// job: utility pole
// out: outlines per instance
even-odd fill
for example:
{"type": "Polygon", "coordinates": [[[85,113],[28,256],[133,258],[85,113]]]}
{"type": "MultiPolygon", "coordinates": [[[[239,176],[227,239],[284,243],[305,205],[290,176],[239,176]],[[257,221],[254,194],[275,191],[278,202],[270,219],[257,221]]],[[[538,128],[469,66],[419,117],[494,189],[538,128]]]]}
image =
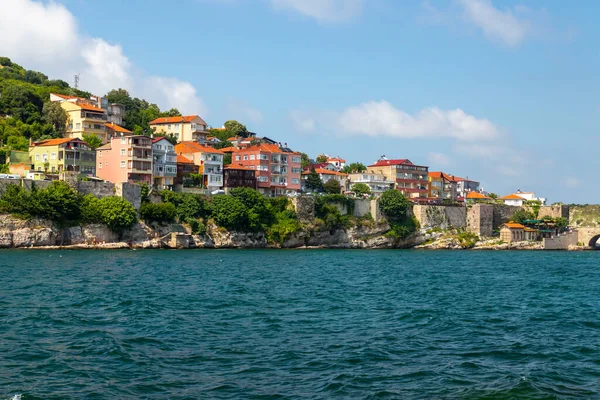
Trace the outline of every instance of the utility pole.
{"type": "Polygon", "coordinates": [[[74,88],[77,89],[78,89],[79,83],[80,75],[79,73],[74,76],[74,88]]]}

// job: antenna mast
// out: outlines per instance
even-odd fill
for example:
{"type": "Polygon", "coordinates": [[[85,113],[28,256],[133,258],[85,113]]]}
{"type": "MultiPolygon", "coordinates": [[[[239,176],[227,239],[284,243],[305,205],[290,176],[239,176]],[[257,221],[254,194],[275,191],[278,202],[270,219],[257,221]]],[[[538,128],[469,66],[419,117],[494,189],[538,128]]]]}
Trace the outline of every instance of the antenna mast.
{"type": "Polygon", "coordinates": [[[80,74],[76,74],[74,77],[74,88],[77,89],[78,89],[79,84],[80,74]]]}

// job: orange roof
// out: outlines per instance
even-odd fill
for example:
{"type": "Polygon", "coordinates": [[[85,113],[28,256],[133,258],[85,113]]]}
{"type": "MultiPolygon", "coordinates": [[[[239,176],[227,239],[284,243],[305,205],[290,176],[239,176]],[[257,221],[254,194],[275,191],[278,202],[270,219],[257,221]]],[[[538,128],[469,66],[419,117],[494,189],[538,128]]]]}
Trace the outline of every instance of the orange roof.
{"type": "Polygon", "coordinates": [[[251,167],[238,164],[231,164],[224,167],[225,169],[229,169],[248,170],[254,170],[252,171],[256,170],[252,168],[251,167]]]}
{"type": "Polygon", "coordinates": [[[113,123],[104,123],[105,127],[116,132],[118,132],[132,134],[132,132],[120,126],[113,123]]]}
{"type": "Polygon", "coordinates": [[[189,116],[185,116],[165,117],[161,117],[154,120],[149,123],[151,125],[163,124],[172,123],[188,123],[192,121],[192,120],[199,117],[203,124],[207,123],[201,119],[198,115],[191,115],[189,116]]]}
{"type": "Polygon", "coordinates": [[[343,159],[338,157],[329,157],[328,156],[327,161],[339,161],[343,163],[344,163],[347,161],[343,159]]]}
{"type": "Polygon", "coordinates": [[[240,153],[247,152],[260,152],[279,153],[283,153],[277,145],[273,144],[260,143],[239,151],[240,153]]]}
{"type": "Polygon", "coordinates": [[[63,99],[68,100],[76,99],[79,100],[88,100],[83,98],[74,96],[66,95],[55,93],[51,93],[51,95],[54,95],[63,99]]]}
{"type": "Polygon", "coordinates": [[[193,164],[193,162],[186,157],[182,155],[177,155],[176,158],[176,162],[178,163],[193,164]]]}
{"type": "Polygon", "coordinates": [[[527,200],[522,197],[518,196],[515,194],[509,194],[511,195],[505,196],[500,198],[500,200],[527,200]]]}
{"type": "MultiPolygon", "coordinates": [[[[347,174],[339,172],[321,168],[316,168],[315,170],[317,174],[329,175],[346,176],[347,174]]],[[[307,175],[310,174],[311,170],[307,170],[302,173],[303,175],[307,175]]]]}
{"type": "Polygon", "coordinates": [[[85,110],[90,111],[103,112],[104,114],[105,110],[104,109],[93,106],[92,105],[80,102],[77,102],[76,105],[85,110]]]}
{"type": "Polygon", "coordinates": [[[226,140],[230,142],[234,141],[236,141],[239,140],[235,137],[231,137],[226,140]]]}
{"type": "Polygon", "coordinates": [[[511,221],[502,225],[512,229],[526,229],[524,228],[526,227],[521,224],[517,223],[511,221]]]}
{"type": "Polygon", "coordinates": [[[468,192],[466,196],[467,199],[491,199],[491,198],[482,194],[478,192],[468,192]]]}
{"type": "Polygon", "coordinates": [[[225,153],[230,153],[237,152],[238,150],[238,148],[231,146],[229,147],[221,148],[220,150],[225,153]]]}
{"type": "Polygon", "coordinates": [[[223,154],[224,152],[209,146],[203,145],[197,142],[189,141],[179,142],[175,147],[175,151],[178,153],[190,153],[203,152],[212,153],[223,154]]]}
{"type": "Polygon", "coordinates": [[[80,139],[72,138],[58,138],[56,139],[48,139],[33,143],[32,146],[36,147],[37,146],[53,146],[62,144],[67,143],[73,141],[81,141],[80,139]]]}

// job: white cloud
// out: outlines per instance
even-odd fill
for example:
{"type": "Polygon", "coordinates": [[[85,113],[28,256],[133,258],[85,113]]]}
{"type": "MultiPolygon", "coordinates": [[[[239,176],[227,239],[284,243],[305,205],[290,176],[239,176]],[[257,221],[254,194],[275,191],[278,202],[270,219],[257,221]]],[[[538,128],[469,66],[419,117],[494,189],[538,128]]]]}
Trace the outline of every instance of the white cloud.
{"type": "Polygon", "coordinates": [[[363,6],[364,0],[270,0],[271,4],[277,9],[284,9],[291,10],[323,22],[340,22],[349,20],[361,13],[363,6]]]}
{"type": "Polygon", "coordinates": [[[576,178],[572,177],[571,177],[567,179],[566,178],[565,185],[570,188],[575,188],[580,186],[581,184],[580,180],[576,178]]]}
{"type": "Polygon", "coordinates": [[[53,1],[49,2],[41,2],[30,0],[3,0],[0,16],[0,55],[7,57],[29,69],[35,69],[47,74],[52,78],[57,76],[71,83],[74,74],[80,73],[80,88],[98,95],[104,95],[109,89],[125,88],[134,96],[147,96],[147,100],[157,104],[162,108],[177,107],[181,112],[206,114],[206,107],[194,88],[190,83],[171,78],[152,76],[137,69],[124,53],[121,46],[108,43],[101,38],[92,38],[83,35],[79,32],[76,19],[66,7],[53,1]]]}
{"type": "Polygon", "coordinates": [[[313,132],[316,130],[316,126],[317,124],[316,120],[307,113],[299,110],[295,110],[290,112],[288,116],[291,122],[293,127],[296,131],[304,133],[313,132]]]}
{"type": "Polygon", "coordinates": [[[434,152],[432,152],[428,153],[428,161],[433,171],[439,167],[447,167],[452,165],[453,163],[451,158],[447,155],[442,153],[434,152]]]}
{"type": "Polygon", "coordinates": [[[235,119],[245,124],[249,123],[260,124],[263,122],[263,116],[261,112],[257,109],[252,107],[245,102],[235,98],[231,98],[227,100],[226,106],[228,114],[232,117],[228,119],[235,119]]]}
{"type": "Polygon", "coordinates": [[[389,136],[405,138],[446,137],[466,141],[490,139],[499,136],[499,129],[487,119],[476,118],[460,109],[448,110],[442,110],[436,107],[426,108],[413,115],[398,109],[386,101],[372,101],[348,108],[338,116],[338,124],[345,133],[352,134],[374,136],[389,136]]]}
{"type": "Polygon", "coordinates": [[[491,0],[457,0],[460,5],[463,9],[466,20],[473,24],[482,31],[484,35],[492,39],[497,40],[509,46],[515,46],[520,44],[530,32],[531,28],[531,22],[516,15],[521,11],[524,11],[523,7],[517,7],[513,10],[508,9],[502,10],[495,8],[491,0]]]}

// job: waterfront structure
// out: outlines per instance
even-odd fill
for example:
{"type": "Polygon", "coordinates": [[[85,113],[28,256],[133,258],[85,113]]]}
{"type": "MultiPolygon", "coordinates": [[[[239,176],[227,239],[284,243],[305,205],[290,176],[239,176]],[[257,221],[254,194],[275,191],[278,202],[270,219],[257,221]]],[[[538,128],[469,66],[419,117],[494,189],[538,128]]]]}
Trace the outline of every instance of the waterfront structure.
{"type": "Polygon", "coordinates": [[[513,206],[517,206],[521,207],[526,200],[522,197],[519,196],[515,194],[511,194],[506,196],[498,198],[506,205],[513,206]]]}
{"type": "Polygon", "coordinates": [[[201,185],[208,189],[220,189],[223,185],[223,159],[224,153],[220,150],[214,148],[194,141],[185,141],[175,145],[175,150],[176,154],[184,156],[190,160],[199,167],[199,174],[203,175],[201,185]]]}
{"type": "Polygon", "coordinates": [[[436,198],[438,199],[455,201],[457,197],[457,183],[456,178],[452,176],[441,172],[428,172],[428,198],[436,198]]]}
{"type": "Polygon", "coordinates": [[[127,135],[111,137],[108,143],[100,147],[96,151],[96,175],[100,178],[113,183],[141,183],[152,184],[152,138],[139,135],[127,135]]]}
{"type": "MultiPolygon", "coordinates": [[[[315,167],[315,171],[319,176],[322,182],[325,183],[330,180],[334,180],[338,182],[343,192],[347,186],[347,174],[339,172],[321,168],[317,169],[315,167]]],[[[306,182],[311,172],[310,168],[309,170],[302,171],[302,183],[301,187],[304,192],[305,189],[306,182]]]]}
{"type": "Polygon", "coordinates": [[[186,157],[182,155],[176,155],[176,161],[177,173],[173,183],[176,185],[183,185],[189,178],[191,174],[198,174],[199,167],[194,164],[191,160],[186,157]]]}
{"type": "Polygon", "coordinates": [[[390,160],[384,157],[382,157],[374,164],[367,167],[367,172],[386,176],[386,180],[393,180],[395,183],[395,188],[403,193],[407,198],[412,199],[427,198],[428,194],[428,166],[414,165],[409,159],[396,159],[390,160]]]}
{"type": "Polygon", "coordinates": [[[95,152],[83,141],[77,138],[60,138],[56,139],[49,139],[31,143],[29,149],[29,159],[32,170],[49,174],[57,174],[64,171],[75,172],[87,175],[94,175],[96,168],[95,152]]]}
{"type": "Polygon", "coordinates": [[[511,222],[500,225],[500,239],[505,242],[508,243],[520,241],[534,241],[539,239],[539,230],[527,227],[519,223],[511,222]]]}
{"type": "Polygon", "coordinates": [[[352,186],[355,184],[362,183],[368,185],[373,195],[378,195],[390,189],[394,189],[395,185],[395,181],[388,179],[385,175],[367,172],[361,173],[352,173],[348,175],[349,185],[349,190],[352,190],[352,186]]]}
{"type": "Polygon", "coordinates": [[[191,115],[187,116],[165,117],[158,118],[148,123],[155,133],[166,135],[172,135],[176,138],[178,142],[184,142],[191,141],[205,143],[207,138],[208,132],[206,132],[206,122],[197,115],[191,115]]]}
{"type": "Polygon", "coordinates": [[[238,164],[231,164],[224,167],[224,189],[227,194],[231,189],[239,187],[246,187],[256,189],[257,183],[256,175],[256,171],[250,167],[238,164]]]}
{"type": "Polygon", "coordinates": [[[287,194],[291,192],[299,192],[301,188],[301,154],[286,147],[281,147],[275,144],[260,143],[238,151],[232,154],[234,163],[250,167],[256,171],[257,183],[257,190],[261,193],[267,196],[279,196],[287,194]]]}
{"type": "Polygon", "coordinates": [[[153,173],[153,187],[159,189],[171,189],[174,184],[174,180],[177,175],[177,168],[176,155],[173,144],[163,137],[159,137],[152,140],[153,173]]]}

